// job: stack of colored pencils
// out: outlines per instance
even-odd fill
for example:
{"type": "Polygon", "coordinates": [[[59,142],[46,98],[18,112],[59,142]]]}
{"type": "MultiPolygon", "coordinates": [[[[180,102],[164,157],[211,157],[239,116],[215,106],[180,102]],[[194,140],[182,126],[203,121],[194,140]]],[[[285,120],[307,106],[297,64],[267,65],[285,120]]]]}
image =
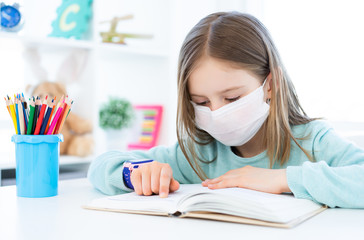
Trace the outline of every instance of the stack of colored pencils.
{"type": "Polygon", "coordinates": [[[60,134],[64,123],[67,117],[70,112],[73,101],[67,97],[62,96],[58,103],[55,102],[56,98],[52,99],[50,104],[48,104],[48,95],[41,101],[40,97],[35,97],[29,98],[29,105],[24,98],[24,94],[14,94],[14,103],[9,96],[4,97],[8,111],[12,119],[16,134],[27,135],[43,135],[60,134]]]}

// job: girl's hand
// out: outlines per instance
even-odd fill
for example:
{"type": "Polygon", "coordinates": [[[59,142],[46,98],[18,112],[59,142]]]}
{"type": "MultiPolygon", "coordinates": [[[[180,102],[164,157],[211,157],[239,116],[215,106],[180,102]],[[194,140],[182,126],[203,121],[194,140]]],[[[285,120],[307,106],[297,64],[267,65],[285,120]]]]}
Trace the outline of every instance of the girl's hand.
{"type": "Polygon", "coordinates": [[[276,193],[289,192],[291,191],[288,186],[286,178],[286,169],[270,169],[260,168],[249,166],[245,166],[245,167],[228,171],[228,172],[214,179],[208,179],[203,182],[202,181],[202,185],[210,189],[214,189],[234,187],[239,187],[244,188],[270,193],[276,193]]]}
{"type": "Polygon", "coordinates": [[[154,194],[152,193],[158,194],[162,197],[167,197],[169,192],[175,191],[179,189],[179,184],[173,177],[173,173],[172,169],[169,164],[152,161],[154,162],[139,165],[139,167],[133,170],[131,174],[131,181],[135,191],[139,195],[146,195],[148,196],[154,194]]]}

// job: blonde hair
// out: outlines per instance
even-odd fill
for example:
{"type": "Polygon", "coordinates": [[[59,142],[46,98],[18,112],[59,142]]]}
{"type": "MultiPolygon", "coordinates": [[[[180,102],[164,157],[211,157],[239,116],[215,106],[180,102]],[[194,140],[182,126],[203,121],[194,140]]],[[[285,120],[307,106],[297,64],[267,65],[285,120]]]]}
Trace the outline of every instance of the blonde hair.
{"type": "Polygon", "coordinates": [[[270,113],[264,125],[264,146],[266,146],[271,168],[279,160],[281,165],[288,161],[290,153],[292,139],[311,161],[311,155],[304,149],[300,145],[292,134],[290,126],[304,124],[314,120],[306,115],[300,104],[294,87],[284,68],[277,50],[267,30],[259,20],[250,15],[237,12],[217,12],[209,15],[198,22],[187,35],[180,50],[178,65],[178,86],[177,129],[178,141],[182,151],[191,166],[200,178],[202,180],[207,178],[199,163],[209,163],[213,161],[204,159],[198,151],[197,145],[207,145],[215,141],[208,133],[196,127],[194,111],[188,89],[188,80],[197,63],[202,57],[207,56],[228,62],[251,72],[263,80],[271,73],[272,77],[272,94],[270,102],[270,113]]]}

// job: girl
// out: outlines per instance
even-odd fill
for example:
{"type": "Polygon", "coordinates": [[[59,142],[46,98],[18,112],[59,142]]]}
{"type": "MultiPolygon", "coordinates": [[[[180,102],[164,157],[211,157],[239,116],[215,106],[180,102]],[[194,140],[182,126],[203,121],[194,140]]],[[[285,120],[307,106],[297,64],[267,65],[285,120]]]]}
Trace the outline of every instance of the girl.
{"type": "Polygon", "coordinates": [[[188,34],[181,48],[178,66],[177,144],[171,147],[158,146],[148,151],[119,152],[115,151],[105,153],[93,161],[89,169],[88,177],[94,186],[106,194],[115,194],[134,190],[138,195],[158,194],[165,198],[169,193],[178,190],[180,183],[199,183],[211,189],[234,187],[246,188],[271,193],[292,192],[295,197],[309,199],[333,207],[364,208],[364,150],[339,137],[326,122],[308,117],[300,105],[293,85],[287,74],[274,44],[266,28],[253,16],[236,12],[221,12],[209,15],[200,21],[188,34]],[[146,158],[155,161],[141,164],[131,172],[131,180],[123,165],[125,161],[134,162],[146,158]]]}

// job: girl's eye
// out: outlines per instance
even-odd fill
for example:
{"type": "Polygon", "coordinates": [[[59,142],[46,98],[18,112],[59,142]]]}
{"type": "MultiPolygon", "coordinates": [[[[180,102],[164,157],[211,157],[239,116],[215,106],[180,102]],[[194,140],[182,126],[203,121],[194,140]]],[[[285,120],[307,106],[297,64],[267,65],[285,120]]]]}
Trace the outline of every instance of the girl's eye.
{"type": "Polygon", "coordinates": [[[232,102],[236,101],[241,98],[240,97],[239,95],[238,97],[230,98],[226,98],[227,101],[232,102]]]}
{"type": "Polygon", "coordinates": [[[208,102],[209,101],[205,101],[201,102],[196,102],[197,105],[202,105],[203,106],[207,104],[208,102]]]}

